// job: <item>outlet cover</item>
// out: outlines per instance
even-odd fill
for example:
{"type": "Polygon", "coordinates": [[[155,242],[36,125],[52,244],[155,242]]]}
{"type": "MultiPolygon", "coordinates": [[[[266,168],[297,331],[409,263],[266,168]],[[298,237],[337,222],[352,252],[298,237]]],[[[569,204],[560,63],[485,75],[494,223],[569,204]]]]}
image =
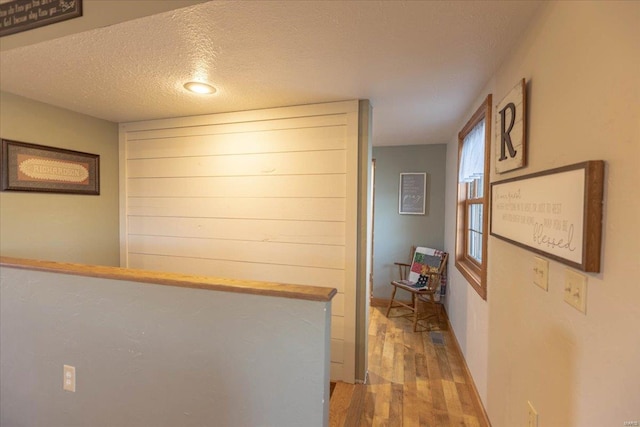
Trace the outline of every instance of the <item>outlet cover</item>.
{"type": "Polygon", "coordinates": [[[535,284],[546,291],[548,291],[548,261],[542,258],[538,257],[534,257],[533,276],[533,280],[535,284]]]}
{"type": "Polygon", "coordinates": [[[72,392],[76,392],[76,372],[74,366],[64,365],[63,368],[63,390],[72,392]]]}

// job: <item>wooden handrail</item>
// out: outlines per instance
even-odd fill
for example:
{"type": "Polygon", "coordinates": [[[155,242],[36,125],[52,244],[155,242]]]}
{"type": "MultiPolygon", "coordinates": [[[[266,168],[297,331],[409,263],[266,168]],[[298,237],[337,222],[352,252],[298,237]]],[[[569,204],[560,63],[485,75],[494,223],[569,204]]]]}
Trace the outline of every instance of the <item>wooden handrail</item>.
{"type": "Polygon", "coordinates": [[[52,272],[56,273],[154,284],[161,285],[258,295],[316,301],[330,301],[338,291],[334,288],[327,287],[285,284],[212,277],[159,272],[115,267],[44,261],[0,256],[0,267],[8,267],[29,270],[52,272]]]}

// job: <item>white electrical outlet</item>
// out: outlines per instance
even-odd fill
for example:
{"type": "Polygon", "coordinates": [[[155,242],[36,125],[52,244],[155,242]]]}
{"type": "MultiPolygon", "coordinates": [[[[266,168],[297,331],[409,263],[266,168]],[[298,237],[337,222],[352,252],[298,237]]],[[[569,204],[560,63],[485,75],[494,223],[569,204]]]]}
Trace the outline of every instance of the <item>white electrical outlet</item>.
{"type": "Polygon", "coordinates": [[[548,261],[542,258],[534,257],[533,278],[534,283],[538,286],[548,292],[548,261]]]}
{"type": "Polygon", "coordinates": [[[587,283],[587,277],[567,268],[565,271],[564,300],[578,310],[585,314],[586,314],[587,283]]]}
{"type": "Polygon", "coordinates": [[[74,392],[76,391],[76,374],[75,367],[67,365],[63,365],[63,390],[74,392]]]}
{"type": "Polygon", "coordinates": [[[527,427],[538,427],[538,414],[537,412],[530,401],[527,402],[528,406],[528,407],[527,427]]]}

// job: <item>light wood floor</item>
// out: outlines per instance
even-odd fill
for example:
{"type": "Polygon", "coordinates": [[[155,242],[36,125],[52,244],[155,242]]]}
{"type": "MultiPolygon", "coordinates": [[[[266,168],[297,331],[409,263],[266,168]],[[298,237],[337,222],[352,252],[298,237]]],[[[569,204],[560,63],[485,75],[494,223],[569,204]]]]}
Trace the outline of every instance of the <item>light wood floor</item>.
{"type": "Polygon", "coordinates": [[[444,319],[438,324],[434,317],[428,327],[442,335],[425,332],[413,333],[411,321],[405,317],[393,317],[403,312],[394,308],[389,319],[384,316],[386,308],[372,307],[369,331],[369,380],[368,385],[337,383],[330,401],[330,426],[406,426],[427,426],[434,427],[461,426],[486,427],[479,404],[462,358],[444,319]],[[439,337],[443,338],[444,344],[435,343],[439,337]]]}

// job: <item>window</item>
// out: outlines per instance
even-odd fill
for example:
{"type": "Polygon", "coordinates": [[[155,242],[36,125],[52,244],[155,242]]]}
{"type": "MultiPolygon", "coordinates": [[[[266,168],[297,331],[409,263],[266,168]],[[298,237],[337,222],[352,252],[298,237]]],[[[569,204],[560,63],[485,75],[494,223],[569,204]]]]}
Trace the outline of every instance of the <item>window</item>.
{"type": "Polygon", "coordinates": [[[486,99],[459,133],[458,184],[456,254],[455,265],[484,300],[487,293],[486,278],[488,221],[487,211],[488,207],[489,163],[491,127],[491,94],[486,99]]]}

